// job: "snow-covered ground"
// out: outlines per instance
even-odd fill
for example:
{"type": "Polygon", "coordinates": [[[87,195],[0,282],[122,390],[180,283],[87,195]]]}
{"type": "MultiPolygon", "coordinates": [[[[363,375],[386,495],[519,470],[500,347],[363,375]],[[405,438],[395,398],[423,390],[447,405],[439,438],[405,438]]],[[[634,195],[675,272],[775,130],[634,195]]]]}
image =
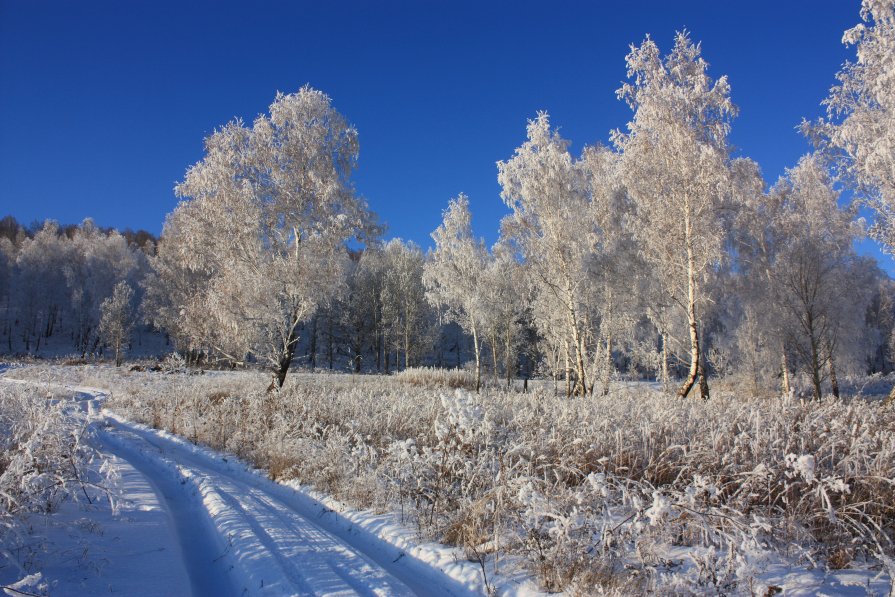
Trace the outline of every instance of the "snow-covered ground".
{"type": "Polygon", "coordinates": [[[58,394],[70,393],[72,416],[85,416],[92,429],[91,441],[101,456],[92,467],[105,478],[105,490],[89,489],[89,502],[68,503],[52,515],[34,515],[31,520],[34,541],[41,544],[39,574],[8,586],[25,592],[44,591],[52,595],[81,595],[107,593],[134,595],[455,595],[482,594],[481,572],[471,563],[459,559],[456,550],[440,545],[416,545],[408,540],[409,534],[389,517],[354,511],[341,515],[337,501],[325,505],[303,490],[274,483],[234,458],[201,448],[169,434],[129,422],[102,409],[105,390],[82,387],[53,388],[58,394]]]}
{"type": "MultiPolygon", "coordinates": [[[[0,367],[0,384],[20,384],[64,401],[68,414],[88,428],[87,437],[96,455],[86,476],[103,480],[51,514],[30,514],[28,570],[40,573],[22,581],[26,571],[0,567],[0,583],[28,593],[59,595],[114,593],[132,595],[255,595],[326,594],[392,595],[397,594],[448,595],[484,594],[491,588],[499,595],[536,594],[537,583],[523,571],[517,556],[502,553],[499,576],[492,557],[486,563],[487,587],[479,564],[468,561],[462,549],[421,542],[418,531],[398,522],[398,515],[351,509],[334,498],[294,483],[278,484],[231,455],[195,445],[175,435],[138,424],[104,408],[109,391],[60,383],[74,377],[70,368],[52,367],[54,382],[11,380],[18,372],[0,367]]],[[[775,552],[760,561],[750,562],[757,585],[789,595],[886,595],[892,587],[879,567],[855,561],[849,569],[836,570],[808,563],[796,553],[775,552]]],[[[693,568],[691,555],[711,559],[704,548],[656,543],[668,575],[683,575],[693,568]]],[[[178,393],[189,378],[158,377],[170,379],[178,393]]],[[[750,594],[745,583],[734,590],[735,594],[750,594]]],[[[106,385],[101,376],[81,383],[106,385]]],[[[109,382],[118,397],[124,388],[109,382]]],[[[695,590],[680,586],[680,595],[695,590]]],[[[322,379],[308,379],[317,388],[322,379]]],[[[670,576],[663,586],[675,586],[670,576]]]]}

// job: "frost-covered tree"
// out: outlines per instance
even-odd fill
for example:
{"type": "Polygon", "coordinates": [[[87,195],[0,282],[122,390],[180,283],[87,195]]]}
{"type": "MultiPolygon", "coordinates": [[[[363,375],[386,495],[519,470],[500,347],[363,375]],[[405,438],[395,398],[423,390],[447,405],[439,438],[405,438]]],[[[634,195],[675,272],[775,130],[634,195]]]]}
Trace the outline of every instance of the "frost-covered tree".
{"type": "Polygon", "coordinates": [[[481,354],[486,315],[483,303],[482,288],[483,273],[487,266],[489,256],[483,240],[475,238],[472,228],[468,197],[461,193],[457,198],[451,200],[444,214],[442,223],[432,234],[435,246],[424,266],[423,279],[426,289],[426,297],[435,306],[445,308],[449,318],[457,323],[472,336],[476,365],[476,391],[481,387],[481,354]]]}
{"type": "Polygon", "coordinates": [[[125,345],[130,341],[135,323],[134,292],[126,280],[122,280],[114,287],[113,294],[105,299],[100,306],[99,337],[114,350],[116,366],[120,366],[124,355],[125,345]]]}
{"type": "Polygon", "coordinates": [[[876,213],[876,221],[870,232],[889,253],[895,253],[895,0],[863,0],[860,13],[863,22],[845,32],[842,42],[856,47],[856,61],[846,63],[837,75],[838,84],[833,87],[824,103],[827,109],[827,120],[812,124],[804,123],[803,127],[825,153],[834,159],[841,176],[853,186],[876,213]]]}
{"type": "Polygon", "coordinates": [[[536,316],[545,335],[555,337],[573,366],[575,375],[573,392],[581,396],[588,391],[588,354],[587,323],[592,289],[588,269],[600,232],[595,220],[584,173],[568,150],[569,143],[551,128],[548,114],[542,111],[527,127],[527,141],[517,149],[510,160],[498,163],[498,180],[502,187],[501,197],[513,211],[501,223],[501,236],[515,246],[538,287],[538,303],[536,316]],[[552,334],[546,329],[559,322],[565,322],[560,333],[552,334]]]}
{"type": "Polygon", "coordinates": [[[736,259],[735,275],[730,276],[726,293],[730,324],[728,336],[725,340],[729,351],[737,360],[736,373],[751,385],[753,392],[771,387],[769,380],[780,378],[780,390],[785,394],[790,391],[790,379],[791,359],[786,350],[786,331],[782,323],[784,317],[780,302],[774,298],[779,292],[779,284],[773,280],[773,266],[786,239],[780,236],[786,234],[774,223],[778,221],[781,204],[777,195],[768,195],[766,185],[758,164],[750,160],[738,160],[733,165],[733,186],[740,199],[740,208],[736,213],[730,240],[732,251],[736,259]]]}
{"type": "Polygon", "coordinates": [[[409,367],[421,353],[425,341],[429,311],[423,279],[425,256],[418,246],[412,242],[405,243],[398,239],[392,239],[383,246],[382,253],[383,260],[382,281],[382,307],[386,324],[393,332],[392,341],[397,350],[403,351],[405,368],[409,367]]]}
{"type": "Polygon", "coordinates": [[[15,245],[11,239],[5,236],[0,236],[0,304],[3,308],[4,314],[2,329],[2,333],[7,336],[7,348],[12,352],[12,284],[17,250],[15,245]]]}
{"type": "Polygon", "coordinates": [[[622,161],[620,155],[602,146],[586,147],[579,164],[585,177],[589,199],[588,216],[598,232],[587,267],[587,273],[592,281],[589,294],[594,295],[594,309],[598,324],[598,342],[594,353],[591,391],[599,380],[601,395],[609,393],[610,377],[615,370],[614,353],[623,348],[626,339],[631,339],[646,307],[644,287],[651,273],[641,257],[633,230],[633,205],[622,178],[622,161]]]}
{"type": "Polygon", "coordinates": [[[349,353],[354,362],[354,372],[360,372],[365,353],[372,353],[376,371],[381,370],[383,357],[383,336],[386,335],[384,328],[382,294],[384,261],[381,249],[377,246],[368,246],[351,265],[348,278],[348,289],[341,314],[341,324],[346,330],[349,353]]]}
{"type": "Polygon", "coordinates": [[[892,349],[895,338],[895,281],[882,272],[878,277],[871,292],[871,299],[867,313],[868,352],[867,357],[867,372],[887,374],[893,370],[893,357],[895,353],[892,349]]]}
{"type": "Polygon", "coordinates": [[[100,341],[98,330],[100,318],[100,306],[103,300],[112,295],[115,285],[122,280],[130,280],[136,284],[135,278],[140,277],[145,263],[145,254],[140,250],[128,245],[124,237],[115,231],[105,234],[88,218],[75,230],[71,242],[70,257],[65,261],[64,272],[70,295],[74,343],[84,357],[98,349],[100,341]]]}
{"type": "Polygon", "coordinates": [[[30,351],[33,345],[35,350],[40,350],[41,338],[49,338],[63,314],[62,309],[68,305],[66,278],[63,274],[63,267],[71,256],[71,243],[59,235],[59,225],[52,221],[47,221],[41,229],[31,238],[24,240],[17,255],[15,273],[15,301],[18,307],[17,314],[21,326],[22,340],[26,351],[30,351]]]}
{"type": "Polygon", "coordinates": [[[149,259],[151,270],[142,283],[144,291],[142,311],[147,321],[158,329],[164,330],[173,341],[176,348],[186,354],[188,361],[195,362],[207,346],[203,343],[208,336],[203,327],[208,318],[205,312],[204,297],[199,291],[207,287],[210,274],[203,270],[187,267],[187,256],[191,250],[186,232],[181,229],[190,225],[194,203],[184,203],[166,217],[162,235],[155,255],[149,259]]]}
{"type": "Polygon", "coordinates": [[[250,355],[271,365],[274,376],[271,390],[283,385],[295,352],[300,324],[343,288],[347,240],[362,234],[370,222],[365,203],[355,195],[350,179],[358,154],[357,132],[332,105],[328,95],[306,86],[295,94],[278,94],[267,115],[258,116],[251,127],[236,119],[205,139],[205,158],[190,168],[175,191],[184,200],[177,210],[187,210],[185,216],[165,235],[182,235],[177,241],[184,267],[208,278],[205,286],[197,290],[204,306],[200,312],[187,313],[189,326],[210,350],[233,362],[242,362],[250,355]]]}
{"type": "Polygon", "coordinates": [[[663,58],[656,44],[649,37],[638,47],[633,47],[626,58],[629,80],[617,91],[635,113],[626,133],[615,132],[614,141],[623,154],[623,181],[636,206],[637,221],[634,228],[646,258],[653,264],[665,290],[685,315],[689,334],[689,364],[687,377],[677,391],[680,397],[687,396],[701,372],[700,321],[701,281],[722,258],[723,234],[721,206],[728,194],[729,177],[727,136],[736,110],[729,97],[729,86],[725,76],[714,81],[709,77],[699,44],[694,44],[686,33],[678,33],[671,53],[663,58]]]}
{"type": "Polygon", "coordinates": [[[531,305],[531,288],[527,282],[523,267],[514,254],[511,247],[499,241],[492,249],[493,258],[488,261],[487,266],[483,272],[482,287],[485,326],[490,343],[495,377],[498,373],[498,355],[502,354],[502,365],[508,387],[515,373],[518,360],[519,344],[523,338],[523,327],[531,305]]]}
{"type": "Polygon", "coordinates": [[[122,280],[134,283],[145,274],[147,255],[114,230],[101,230],[89,218],[79,225],[61,226],[49,220],[26,231],[7,217],[0,224],[0,263],[3,267],[0,279],[0,306],[5,313],[3,329],[7,350],[14,351],[14,335],[24,351],[39,351],[52,340],[59,349],[68,344],[84,356],[98,349],[99,308],[101,301],[111,294],[116,283],[122,280]]]}
{"type": "Polygon", "coordinates": [[[772,190],[772,199],[777,205],[774,219],[768,225],[775,227],[779,242],[776,258],[771,268],[771,290],[789,317],[779,324],[787,331],[789,345],[810,377],[814,396],[819,399],[822,393],[821,383],[829,377],[834,394],[839,394],[835,368],[842,363],[842,356],[856,353],[858,340],[864,333],[864,321],[872,287],[872,274],[854,252],[853,243],[861,230],[853,221],[855,211],[840,209],[839,196],[828,173],[814,156],[805,156],[772,190]]]}

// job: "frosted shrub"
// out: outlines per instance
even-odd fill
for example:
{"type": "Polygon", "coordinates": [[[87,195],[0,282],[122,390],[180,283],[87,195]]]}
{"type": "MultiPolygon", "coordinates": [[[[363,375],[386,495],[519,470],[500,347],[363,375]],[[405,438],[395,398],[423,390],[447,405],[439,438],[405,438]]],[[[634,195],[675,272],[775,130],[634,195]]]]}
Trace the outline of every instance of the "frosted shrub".
{"type": "Polygon", "coordinates": [[[186,361],[180,353],[176,352],[171,352],[162,359],[159,365],[164,372],[169,373],[174,373],[186,371],[186,361]]]}
{"type": "Polygon", "coordinates": [[[422,448],[421,457],[432,471],[430,484],[422,489],[429,504],[429,523],[435,523],[438,514],[444,519],[443,524],[435,526],[453,542],[464,543],[466,547],[475,547],[485,539],[477,529],[483,525],[481,518],[488,515],[491,496],[487,495],[494,486],[499,467],[497,450],[495,444],[495,427],[476,395],[458,388],[453,394],[441,394],[440,399],[442,409],[434,424],[435,445],[422,448]],[[464,505],[476,505],[464,511],[464,505]]]}
{"type": "Polygon", "coordinates": [[[62,468],[69,452],[69,439],[63,424],[62,405],[49,403],[47,397],[38,391],[4,384],[0,388],[0,485],[3,510],[6,515],[33,508],[50,511],[64,493],[64,482],[70,476],[62,474],[62,468]]]}
{"type": "Polygon", "coordinates": [[[63,402],[54,400],[43,391],[36,388],[0,383],[0,569],[9,566],[19,569],[23,576],[33,571],[22,568],[19,560],[33,548],[28,546],[26,517],[31,513],[47,513],[55,510],[63,500],[78,495],[88,480],[82,476],[83,465],[90,456],[90,450],[80,442],[82,429],[75,421],[66,415],[63,402]]]}

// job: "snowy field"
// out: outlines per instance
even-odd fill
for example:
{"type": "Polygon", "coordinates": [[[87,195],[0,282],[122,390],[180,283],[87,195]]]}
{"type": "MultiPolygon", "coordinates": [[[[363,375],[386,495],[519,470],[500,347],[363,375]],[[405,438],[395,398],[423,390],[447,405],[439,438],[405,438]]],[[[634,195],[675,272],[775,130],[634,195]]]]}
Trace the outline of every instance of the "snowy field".
{"type": "MultiPolygon", "coordinates": [[[[264,394],[265,376],[254,373],[144,373],[102,366],[62,367],[30,366],[6,370],[1,390],[7,420],[11,401],[29,402],[33,419],[41,406],[60,413],[55,433],[79,438],[73,476],[60,466],[66,492],[48,500],[35,478],[25,478],[38,511],[20,512],[4,501],[2,583],[36,594],[483,594],[515,594],[562,590],[570,594],[687,594],[886,595],[890,592],[895,412],[879,402],[860,399],[803,404],[795,400],[756,401],[717,396],[709,402],[671,400],[649,385],[620,384],[608,398],[556,399],[548,386],[526,395],[489,389],[480,395],[429,386],[407,376],[296,375],[279,394],[264,394]]],[[[2,477],[6,500],[28,493],[9,491],[14,467],[8,466],[2,477]]]]}

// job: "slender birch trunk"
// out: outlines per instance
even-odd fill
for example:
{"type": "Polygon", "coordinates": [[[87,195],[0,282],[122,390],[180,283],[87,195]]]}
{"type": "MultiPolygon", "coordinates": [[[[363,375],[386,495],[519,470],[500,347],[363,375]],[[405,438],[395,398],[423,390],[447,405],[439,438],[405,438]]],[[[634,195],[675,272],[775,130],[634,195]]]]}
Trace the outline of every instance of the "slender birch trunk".
{"type": "Polygon", "coordinates": [[[695,259],[689,210],[689,198],[686,202],[685,224],[687,253],[687,264],[688,292],[687,309],[688,325],[691,345],[690,356],[690,365],[687,377],[676,393],[681,398],[686,398],[697,380],[700,360],[700,351],[696,312],[696,282],[695,259]]]}

